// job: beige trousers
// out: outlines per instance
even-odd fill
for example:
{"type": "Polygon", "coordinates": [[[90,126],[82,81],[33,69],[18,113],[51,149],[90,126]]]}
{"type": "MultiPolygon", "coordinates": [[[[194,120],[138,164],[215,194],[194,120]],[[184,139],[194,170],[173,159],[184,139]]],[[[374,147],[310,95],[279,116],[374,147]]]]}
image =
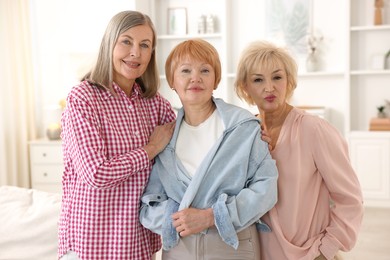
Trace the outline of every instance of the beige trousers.
{"type": "Polygon", "coordinates": [[[207,234],[198,234],[186,237],[180,239],[179,244],[171,250],[162,252],[162,260],[193,260],[197,259],[208,260],[231,260],[235,259],[246,260],[260,260],[260,247],[257,230],[255,224],[238,233],[239,245],[237,250],[223,242],[216,228],[210,229],[207,234]]]}

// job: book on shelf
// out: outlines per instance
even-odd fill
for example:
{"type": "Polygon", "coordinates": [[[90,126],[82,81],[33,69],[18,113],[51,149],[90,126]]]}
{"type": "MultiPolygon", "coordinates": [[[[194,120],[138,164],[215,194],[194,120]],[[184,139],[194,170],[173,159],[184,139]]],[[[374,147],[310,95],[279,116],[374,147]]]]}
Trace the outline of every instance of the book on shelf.
{"type": "Polygon", "coordinates": [[[370,125],[369,130],[372,131],[390,131],[390,118],[372,118],[370,121],[370,125]]]}

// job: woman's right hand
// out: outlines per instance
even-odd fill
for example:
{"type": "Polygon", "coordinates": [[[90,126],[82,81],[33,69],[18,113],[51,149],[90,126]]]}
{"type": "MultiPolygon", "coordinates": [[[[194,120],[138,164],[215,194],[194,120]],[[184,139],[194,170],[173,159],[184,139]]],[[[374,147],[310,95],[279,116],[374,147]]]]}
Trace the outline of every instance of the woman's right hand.
{"type": "Polygon", "coordinates": [[[196,234],[210,227],[215,225],[214,220],[214,214],[212,208],[204,209],[191,208],[187,208],[172,214],[173,227],[174,226],[181,237],[185,237],[194,234],[196,234]]]}
{"type": "Polygon", "coordinates": [[[161,125],[156,126],[149,138],[149,143],[145,146],[143,147],[144,149],[147,153],[149,158],[149,160],[151,160],[164,149],[169,142],[172,136],[174,129],[175,125],[175,121],[168,123],[161,125]]]}

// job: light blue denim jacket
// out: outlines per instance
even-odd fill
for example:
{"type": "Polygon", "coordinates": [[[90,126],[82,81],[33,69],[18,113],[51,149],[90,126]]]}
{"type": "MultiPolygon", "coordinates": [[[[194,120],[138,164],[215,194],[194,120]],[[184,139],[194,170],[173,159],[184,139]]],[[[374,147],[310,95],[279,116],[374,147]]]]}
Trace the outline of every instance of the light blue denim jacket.
{"type": "Polygon", "coordinates": [[[260,121],[247,110],[226,103],[220,99],[212,98],[225,126],[223,134],[212,147],[192,178],[190,176],[176,155],[175,147],[181,123],[184,118],[184,109],[179,110],[174,133],[170,142],[167,146],[156,158],[148,184],[142,197],[142,204],[140,212],[140,220],[143,226],[163,236],[163,250],[168,250],[176,246],[179,240],[179,236],[172,224],[171,215],[175,212],[190,207],[202,209],[213,208],[215,225],[223,241],[237,250],[239,242],[237,236],[238,232],[257,222],[261,224],[260,217],[273,207],[277,199],[277,180],[278,174],[275,162],[270,155],[267,143],[261,140],[260,121]]]}

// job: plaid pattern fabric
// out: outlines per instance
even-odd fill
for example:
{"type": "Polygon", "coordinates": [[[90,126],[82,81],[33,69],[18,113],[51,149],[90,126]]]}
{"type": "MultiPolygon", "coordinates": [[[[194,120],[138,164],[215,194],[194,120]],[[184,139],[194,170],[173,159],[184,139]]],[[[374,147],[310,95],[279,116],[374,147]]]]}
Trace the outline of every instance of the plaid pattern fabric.
{"type": "Polygon", "coordinates": [[[142,147],[147,144],[149,137],[156,125],[164,124],[175,119],[175,115],[168,101],[159,95],[150,99],[146,99],[141,96],[139,85],[135,85],[130,99],[114,82],[114,88],[118,95],[114,96],[108,91],[100,89],[84,81],[73,88],[68,96],[66,108],[62,117],[62,135],[65,170],[63,176],[63,196],[59,227],[59,244],[58,253],[59,257],[71,250],[76,252],[80,259],[126,259],[130,260],[143,259],[150,259],[152,253],[157,252],[161,245],[159,236],[142,227],[139,221],[139,213],[140,197],[148,180],[152,164],[142,147]]]}

